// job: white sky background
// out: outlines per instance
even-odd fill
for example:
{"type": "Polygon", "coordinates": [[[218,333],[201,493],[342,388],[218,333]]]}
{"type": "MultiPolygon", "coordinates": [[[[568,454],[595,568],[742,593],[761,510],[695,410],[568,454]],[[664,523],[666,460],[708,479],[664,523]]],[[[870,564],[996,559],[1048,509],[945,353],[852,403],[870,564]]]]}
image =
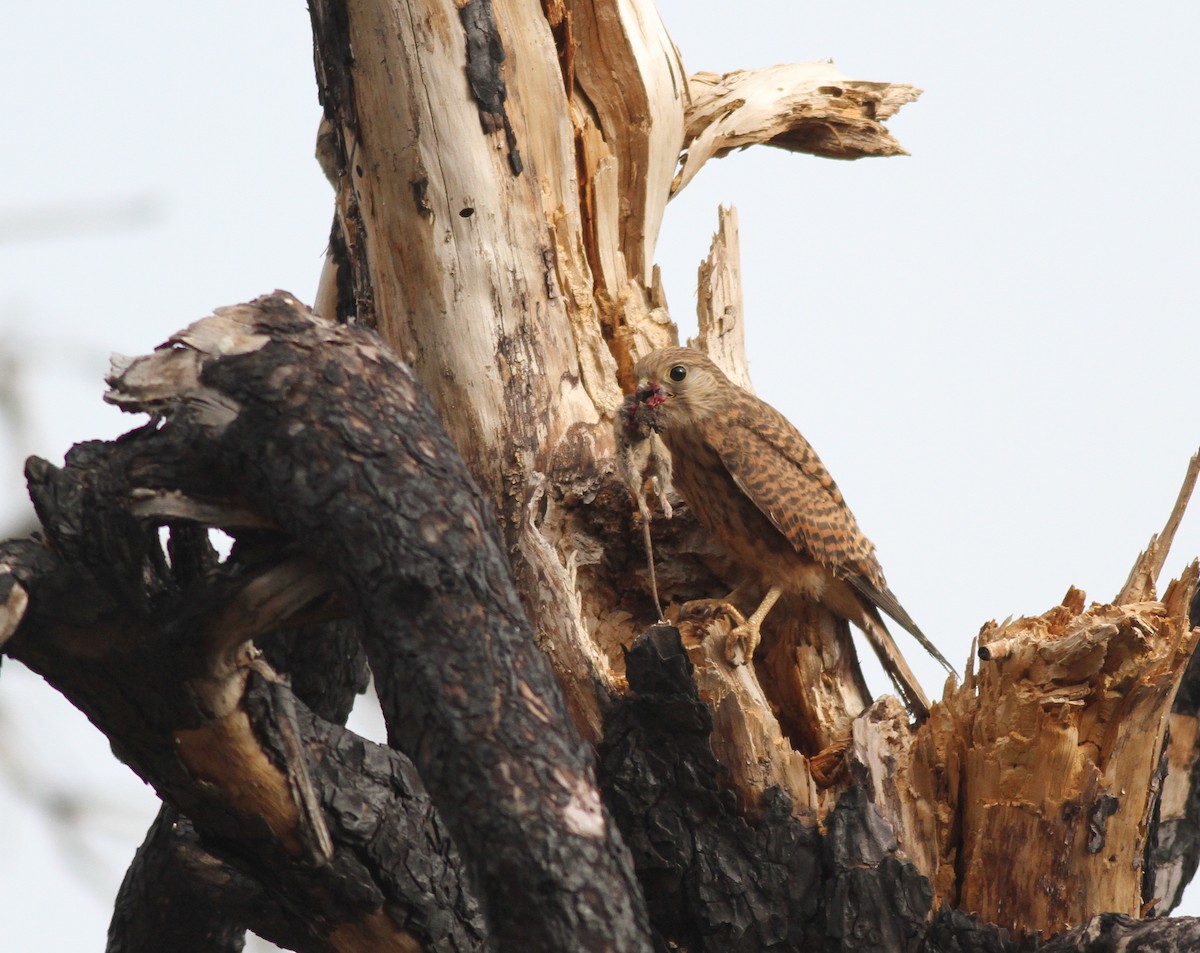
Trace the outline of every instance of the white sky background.
{"type": "MultiPolygon", "coordinates": [[[[953,661],[961,662],[985,620],[1045,611],[1074,583],[1101,601],[1116,594],[1139,550],[1164,521],[1200,435],[1196,377],[1200,199],[1195,170],[1200,131],[1191,114],[1200,8],[1190,3],[897,4],[663,1],[659,6],[690,72],[830,58],[851,78],[913,83],[927,92],[888,124],[913,157],[838,163],[758,148],[709,164],[669,208],[658,250],[676,320],[693,329],[695,267],[708,248],[719,201],[739,207],[749,355],[757,389],[807,434],[845,491],[905,606],[953,661]]],[[[24,5],[0,37],[7,144],[0,157],[0,357],[21,356],[19,375],[0,362],[0,397],[21,396],[19,427],[0,404],[0,534],[20,519],[22,458],[32,451],[57,461],[74,440],[112,437],[135,423],[99,402],[108,352],[142,353],[211,309],[282,287],[311,302],[327,237],[332,195],[311,155],[318,115],[306,10],[300,2],[100,5],[70,2],[24,5]]],[[[6,951],[101,949],[115,889],[155,807],[154,795],[110,756],[103,738],[40,681],[7,662],[0,677],[0,789],[0,931],[6,951]],[[31,800],[80,817],[84,849],[31,800]]],[[[1166,570],[1173,575],[1200,550],[1200,514],[1187,517],[1166,570]]],[[[938,669],[912,648],[914,669],[936,686],[938,669]]]]}

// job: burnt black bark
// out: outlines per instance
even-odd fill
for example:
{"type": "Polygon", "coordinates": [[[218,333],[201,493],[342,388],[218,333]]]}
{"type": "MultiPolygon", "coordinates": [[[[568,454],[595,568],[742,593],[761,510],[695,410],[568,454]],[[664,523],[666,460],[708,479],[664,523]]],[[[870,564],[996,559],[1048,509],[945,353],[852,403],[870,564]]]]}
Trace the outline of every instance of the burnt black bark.
{"type": "Polygon", "coordinates": [[[469,0],[459,6],[459,13],[464,32],[467,55],[467,75],[472,93],[478,105],[482,127],[485,132],[504,131],[511,172],[519,176],[523,169],[514,128],[506,110],[507,89],[503,74],[505,51],[490,0],[469,0]]]}
{"type": "MultiPolygon", "coordinates": [[[[173,807],[163,805],[128,870],[115,900],[107,947],[108,953],[149,953],[167,948],[177,953],[235,953],[243,949],[247,927],[285,949],[324,947],[323,940],[294,930],[296,922],[262,884],[204,850],[192,824],[173,807]]],[[[365,690],[370,679],[365,657],[352,624],[342,619],[322,626],[308,626],[273,633],[259,642],[266,658],[276,671],[288,675],[294,694],[320,718],[344,725],[357,695],[365,690]]],[[[216,556],[200,528],[184,523],[172,530],[170,556],[175,575],[194,578],[216,568],[216,556]]]]}
{"type": "Polygon", "coordinates": [[[559,689],[522,612],[490,511],[411,374],[367,331],[317,323],[289,297],[277,294],[240,311],[248,344],[241,353],[195,356],[181,339],[154,359],[201,368],[188,394],[169,394],[154,380],[142,405],[166,413],[166,422],[117,442],[78,447],[64,471],[34,464],[31,481],[54,549],[25,554],[54,564],[17,573],[35,607],[7,649],[47,676],[111,736],[116,751],[197,826],[204,848],[279,889],[286,888],[267,868],[318,867],[294,899],[321,938],[343,919],[385,909],[393,922],[446,949],[471,948],[487,934],[499,949],[643,949],[645,917],[626,852],[599,802],[589,755],[567,717],[559,689]],[[214,700],[191,692],[221,666],[210,628],[226,606],[249,591],[252,580],[299,562],[321,568],[329,590],[293,609],[321,613],[333,602],[353,617],[372,666],[392,745],[412,756],[415,766],[314,717],[274,672],[263,673],[253,659],[239,662],[246,687],[237,706],[249,717],[261,746],[301,789],[311,784],[334,839],[334,858],[320,862],[320,825],[301,813],[296,849],[200,786],[171,748],[178,733],[212,727],[214,700]],[[215,568],[180,557],[189,579],[176,579],[150,524],[130,514],[127,503],[147,487],[238,498],[276,528],[242,532],[232,560],[215,568]],[[402,843],[393,858],[365,858],[355,836],[366,826],[338,793],[374,783],[380,790],[353,794],[382,816],[391,816],[399,776],[424,805],[426,786],[439,812],[422,812],[412,842],[426,845],[428,865],[450,851],[452,863],[441,862],[448,890],[405,891],[402,843]],[[70,623],[104,633],[85,658],[70,651],[46,590],[61,574],[71,577],[59,585],[94,594],[94,608],[70,623]],[[471,897],[487,905],[489,928],[481,932],[471,897]],[[454,919],[460,942],[433,929],[447,917],[454,919]],[[218,406],[219,426],[204,416],[218,406]],[[296,759],[297,748],[321,755],[296,759]]]}
{"type": "Polygon", "coordinates": [[[108,953],[135,953],[170,950],[174,953],[237,953],[244,948],[247,927],[284,949],[332,950],[323,940],[296,929],[299,923],[259,881],[213,856],[201,846],[199,836],[188,820],[171,807],[164,804],[132,862],[115,903],[107,948],[108,953]]]}
{"type": "Polygon", "coordinates": [[[709,746],[712,718],[697,696],[690,663],[675,627],[654,626],[626,655],[627,675],[635,696],[616,703],[606,719],[605,737],[599,751],[600,774],[606,800],[629,842],[648,903],[652,924],[662,939],[692,951],[793,949],[810,948],[820,932],[821,838],[815,829],[791,819],[788,798],[777,792],[762,822],[752,827],[739,815],[732,794],[720,785],[721,769],[709,746]]]}
{"type": "Polygon", "coordinates": [[[249,672],[242,704],[262,745],[280,765],[299,751],[317,755],[305,760],[305,778],[334,844],[330,857],[321,861],[311,844],[291,849],[262,819],[238,810],[222,789],[191,776],[175,748],[182,731],[203,729],[208,719],[187,680],[197,669],[203,627],[198,620],[221,610],[244,567],[230,566],[177,592],[161,554],[142,549],[158,539],[132,520],[107,526],[95,516],[102,499],[127,500],[126,485],[105,480],[126,471],[117,461],[136,458],[145,439],[166,451],[161,435],[145,431],[116,445],[88,444],[63,471],[33,466],[49,544],[16,540],[0,546],[0,559],[30,595],[29,613],[5,650],[45,676],[109,736],[115,752],[194,825],[195,835],[167,836],[171,823],[159,818],[125,883],[114,919],[110,949],[206,949],[198,940],[207,935],[218,949],[237,949],[243,925],[294,949],[325,953],[333,931],[384,909],[393,922],[432,949],[477,950],[485,947],[486,927],[465,885],[465,872],[450,837],[411,764],[398,753],[370,743],[313,715],[270,670],[249,672]],[[132,576],[104,556],[119,552],[144,571],[159,567],[140,604],[132,605],[115,584],[132,576]],[[191,944],[175,946],[171,940],[190,926],[191,944]],[[71,565],[82,549],[89,555],[87,565],[71,565]],[[72,529],[85,525],[88,536],[74,536],[72,529]],[[288,732],[301,741],[289,745],[288,732]]]}
{"type": "Polygon", "coordinates": [[[928,951],[974,950],[983,953],[1007,953],[1011,948],[997,929],[946,909],[929,922],[933,894],[927,879],[899,854],[891,828],[858,786],[848,791],[828,818],[823,836],[813,824],[792,817],[789,798],[777,790],[768,793],[761,820],[751,825],[738,812],[734,797],[722,784],[722,771],[709,746],[712,718],[696,692],[690,661],[674,626],[651,628],[626,655],[628,679],[636,695],[615,703],[606,720],[605,738],[598,754],[604,795],[632,850],[660,947],[676,946],[692,951],[928,951]]]}
{"type": "Polygon", "coordinates": [[[1118,950],[1124,953],[1192,953],[1200,947],[1200,918],[1162,918],[1142,920],[1123,915],[1110,913],[1101,915],[1078,927],[1059,936],[1040,948],[1041,953],[1111,953],[1118,950]]]}
{"type": "Polygon", "coordinates": [[[278,297],[260,300],[260,328],[274,337],[262,350],[210,363],[203,380],[242,406],[216,447],[220,469],[235,474],[247,499],[290,533],[317,564],[328,568],[337,592],[361,628],[393,746],[409,754],[475,871],[501,949],[638,948],[641,931],[636,889],[617,831],[599,808],[590,756],[570,721],[550,666],[537,648],[517,595],[492,513],[411,372],[371,332],[344,328],[335,339],[278,297]],[[305,408],[303,427],[281,427],[299,403],[305,408]]]}
{"type": "MultiPolygon", "coordinates": [[[[1193,881],[1200,861],[1200,741],[1193,750],[1183,817],[1160,821],[1157,804],[1147,840],[1143,898],[1148,903],[1155,900],[1157,914],[1166,914],[1176,908],[1182,900],[1184,888],[1193,881]],[[1178,872],[1175,876],[1156,877],[1160,869],[1178,872]]],[[[1181,680],[1172,708],[1172,714],[1200,718],[1200,652],[1191,657],[1181,680]]],[[[1200,627],[1200,590],[1197,590],[1190,605],[1189,620],[1192,627],[1200,627]]],[[[1162,773],[1166,767],[1166,751],[1164,751],[1162,773]]]]}
{"type": "Polygon", "coordinates": [[[354,58],[349,35],[349,16],[346,4],[340,0],[309,0],[308,4],[314,39],[314,65],[319,100],[328,123],[327,140],[320,144],[323,164],[337,191],[340,211],[331,228],[330,242],[337,266],[337,317],[344,321],[359,321],[369,326],[375,326],[377,318],[367,252],[365,228],[357,194],[345,173],[362,174],[362,168],[350,169],[352,148],[345,142],[344,128],[359,132],[354,82],[354,58]]]}

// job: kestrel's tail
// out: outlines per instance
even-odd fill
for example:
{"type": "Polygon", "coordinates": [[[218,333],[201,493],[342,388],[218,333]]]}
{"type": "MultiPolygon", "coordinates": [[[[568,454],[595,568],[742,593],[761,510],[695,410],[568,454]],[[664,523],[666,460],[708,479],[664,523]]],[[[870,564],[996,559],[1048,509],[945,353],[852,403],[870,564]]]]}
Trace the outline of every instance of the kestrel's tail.
{"type": "Polygon", "coordinates": [[[860,626],[866,635],[882,665],[911,712],[920,721],[928,716],[930,704],[928,699],[892,636],[884,624],[880,613],[872,605],[863,608],[864,624],[860,626]]]}
{"type": "Polygon", "coordinates": [[[889,588],[878,589],[862,576],[848,575],[844,580],[871,604],[886,613],[915,638],[920,645],[944,667],[949,674],[957,674],[955,670],[932,642],[920,629],[902,606],[889,588]]]}
{"type": "Polygon", "coordinates": [[[917,720],[923,720],[929,715],[930,701],[886,626],[877,608],[865,600],[848,584],[849,580],[833,580],[822,594],[821,601],[837,614],[844,617],[863,631],[901,698],[917,720]]]}

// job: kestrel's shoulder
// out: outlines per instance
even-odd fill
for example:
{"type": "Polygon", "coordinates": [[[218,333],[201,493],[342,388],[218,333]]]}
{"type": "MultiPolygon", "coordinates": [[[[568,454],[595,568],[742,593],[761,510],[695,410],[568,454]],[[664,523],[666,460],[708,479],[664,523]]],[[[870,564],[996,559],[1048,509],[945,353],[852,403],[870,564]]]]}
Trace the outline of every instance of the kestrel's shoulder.
{"type": "Polygon", "coordinates": [[[725,412],[715,415],[701,424],[705,441],[715,451],[741,491],[745,493],[798,550],[843,575],[861,576],[878,587],[887,588],[873,546],[860,530],[837,485],[807,440],[781,413],[757,398],[739,389],[732,394],[725,412]]]}

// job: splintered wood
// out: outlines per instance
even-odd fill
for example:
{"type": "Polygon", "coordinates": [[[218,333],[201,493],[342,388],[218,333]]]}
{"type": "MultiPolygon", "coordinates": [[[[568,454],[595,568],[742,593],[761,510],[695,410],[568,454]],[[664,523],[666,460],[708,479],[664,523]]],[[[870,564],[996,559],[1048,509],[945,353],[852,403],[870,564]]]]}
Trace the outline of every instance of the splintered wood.
{"type": "Polygon", "coordinates": [[[793,151],[843,159],[907,154],[881,123],[905,104],[916,100],[922,91],[910,85],[853,80],[840,73],[832,63],[823,61],[735,71],[723,74],[697,73],[687,79],[691,100],[688,108],[684,160],[672,184],[672,193],[682,190],[707,160],[750,145],[765,144],[793,151]]]}
{"type": "Polygon", "coordinates": [[[744,344],[744,312],[737,210],[733,207],[720,206],[718,210],[718,229],[713,237],[708,255],[698,268],[697,281],[697,311],[699,334],[689,341],[687,345],[705,352],[739,386],[753,394],[754,389],[750,378],[744,344]]]}
{"type": "Polygon", "coordinates": [[[1101,911],[1143,914],[1143,858],[1162,779],[1160,768],[1174,695],[1200,632],[1189,629],[1188,606],[1198,576],[1195,562],[1167,590],[1162,601],[1083,607],[1084,594],[1072,588],[1061,605],[1038,617],[985,626],[980,638],[981,669],[945,701],[942,716],[932,718],[913,751],[913,784],[922,796],[944,802],[949,809],[938,835],[943,854],[927,869],[941,898],[1019,934],[1055,934],[1101,911]]]}
{"type": "Polygon", "coordinates": [[[729,617],[719,614],[708,621],[694,617],[677,620],[682,640],[694,667],[694,679],[701,699],[712,713],[714,728],[711,738],[713,753],[729,773],[728,784],[738,798],[740,808],[748,818],[759,816],[765,792],[776,786],[791,798],[794,815],[815,816],[823,804],[832,808],[832,800],[822,798],[809,762],[786,736],[751,665],[731,665],[726,658],[724,644],[731,626],[729,617]]]}

